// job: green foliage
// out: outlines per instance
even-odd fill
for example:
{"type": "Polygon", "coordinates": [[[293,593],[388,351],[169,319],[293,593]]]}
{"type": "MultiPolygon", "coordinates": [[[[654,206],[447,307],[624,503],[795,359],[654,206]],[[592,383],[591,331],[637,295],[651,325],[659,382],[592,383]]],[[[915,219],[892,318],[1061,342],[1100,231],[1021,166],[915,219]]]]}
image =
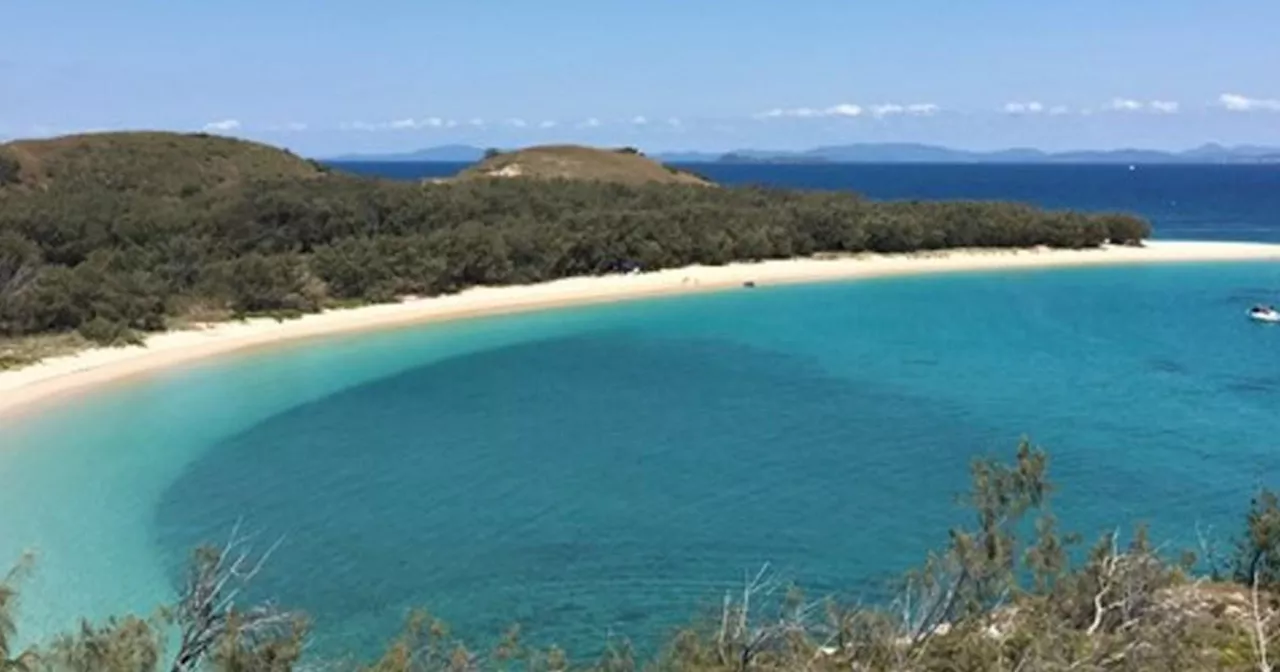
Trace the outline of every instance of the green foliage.
{"type": "Polygon", "coordinates": [[[0,338],[0,370],[22,368],[51,357],[75,354],[83,350],[91,344],[77,333],[32,336],[13,338],[0,338]]]}
{"type": "Polygon", "coordinates": [[[529,672],[552,672],[569,669],[568,659],[563,651],[555,647],[542,651],[530,648],[522,643],[518,626],[510,628],[487,653],[473,651],[451,634],[447,625],[422,610],[415,610],[409,617],[401,634],[390,642],[379,659],[368,666],[357,666],[354,672],[468,672],[472,670],[489,669],[501,670],[514,669],[529,672]]]}
{"type": "Polygon", "coordinates": [[[0,672],[32,672],[37,660],[37,653],[33,650],[18,652],[14,650],[13,641],[16,634],[16,619],[18,595],[17,585],[30,569],[32,560],[30,556],[26,556],[11,570],[0,579],[0,672]]]}
{"type": "Polygon", "coordinates": [[[908,576],[907,592],[935,597],[933,608],[920,615],[912,636],[915,641],[923,641],[943,624],[977,617],[1027,589],[1019,584],[1019,565],[1024,562],[1037,587],[1044,590],[1056,583],[1057,576],[1065,567],[1065,555],[1052,518],[1042,518],[1037,525],[1038,543],[1029,549],[1022,546],[1018,535],[1025,514],[1041,510],[1052,488],[1047,479],[1047,455],[1024,440],[1018,448],[1014,465],[1006,465],[993,459],[976,460],[971,467],[971,491],[961,500],[975,515],[974,526],[951,530],[949,547],[929,558],[923,569],[908,576]]]}
{"type": "Polygon", "coordinates": [[[14,231],[0,231],[0,334],[22,333],[23,322],[22,293],[28,288],[38,275],[43,262],[40,249],[36,244],[14,231]]]}
{"type": "Polygon", "coordinates": [[[1258,491],[1252,499],[1243,535],[1237,540],[1236,551],[1232,564],[1233,579],[1243,585],[1251,585],[1256,580],[1259,585],[1268,588],[1280,588],[1280,498],[1275,491],[1264,488],[1258,491]]]}
{"type": "Polygon", "coordinates": [[[1150,236],[1150,226],[1143,220],[1135,216],[1124,214],[1106,214],[1099,216],[1099,221],[1106,227],[1108,240],[1114,244],[1129,245],[1139,245],[1146,238],[1150,236]]]}
{"type": "Polygon", "coordinates": [[[344,238],[317,248],[311,259],[311,266],[317,276],[324,279],[330,297],[342,299],[358,299],[370,301],[388,301],[398,296],[439,294],[453,286],[446,279],[447,261],[436,242],[424,235],[364,237],[344,238]]]}
{"type": "Polygon", "coordinates": [[[111,320],[100,316],[96,316],[88,321],[80,324],[77,328],[77,333],[87,340],[99,345],[110,346],[135,345],[143,343],[140,335],[120,322],[111,320]]]}
{"type": "Polygon", "coordinates": [[[12,185],[18,185],[21,181],[22,166],[16,155],[12,152],[4,147],[0,147],[0,188],[12,185]]]}
{"type": "Polygon", "coordinates": [[[82,623],[78,632],[61,636],[53,644],[50,650],[40,655],[41,668],[69,672],[84,672],[150,670],[156,669],[161,657],[162,645],[156,632],[149,623],[132,616],[119,619],[109,619],[104,625],[96,626],[87,622],[82,623]]]}
{"type": "Polygon", "coordinates": [[[107,344],[129,339],[130,330],[155,331],[164,327],[165,306],[154,277],[145,271],[139,270],[124,271],[111,268],[104,259],[99,258],[72,268],[64,266],[44,266],[30,281],[29,285],[9,297],[0,307],[0,326],[6,327],[10,335],[79,330],[86,338],[107,344]]]}
{"type": "Polygon", "coordinates": [[[638,186],[646,184],[679,184],[707,186],[711,183],[688,174],[668,171],[659,163],[644,156],[637,148],[626,148],[610,150],[573,145],[546,145],[486,155],[480,162],[467,168],[450,181],[488,180],[497,177],[506,178],[515,176],[538,179],[591,181],[638,186]]]}
{"type": "Polygon", "coordinates": [[[214,276],[216,284],[225,289],[229,307],[238,315],[269,312],[307,312],[315,310],[319,305],[319,289],[311,285],[307,270],[301,260],[292,255],[266,256],[255,252],[218,264],[214,276]]]}
{"type": "Polygon", "coordinates": [[[267,637],[261,637],[244,629],[238,614],[233,614],[227,631],[219,640],[210,657],[211,667],[219,672],[288,672],[294,669],[302,657],[308,627],[305,619],[297,618],[289,623],[287,628],[273,632],[267,637]]]}
{"type": "Polygon", "coordinates": [[[280,177],[314,178],[319,172],[314,165],[288,152],[264,145],[238,139],[200,134],[185,135],[160,132],[116,132],[66,136],[44,140],[17,141],[0,147],[0,154],[23,155],[37,169],[30,177],[40,187],[71,186],[162,196],[179,196],[185,191],[202,191],[245,180],[270,179],[280,177]]]}
{"type": "Polygon", "coordinates": [[[15,231],[0,231],[0,296],[11,295],[21,289],[23,284],[30,279],[34,271],[42,262],[41,250],[38,245],[15,231]]]}

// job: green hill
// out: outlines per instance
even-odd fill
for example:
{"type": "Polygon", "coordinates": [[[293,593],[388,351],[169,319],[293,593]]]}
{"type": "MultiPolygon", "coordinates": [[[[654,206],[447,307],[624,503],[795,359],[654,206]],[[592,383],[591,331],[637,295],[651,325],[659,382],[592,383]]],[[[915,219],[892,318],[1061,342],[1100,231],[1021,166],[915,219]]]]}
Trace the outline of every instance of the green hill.
{"type": "Polygon", "coordinates": [[[88,183],[115,191],[136,192],[164,196],[187,196],[230,183],[258,179],[314,177],[325,172],[321,166],[284,150],[248,141],[204,134],[181,134],[161,132],[114,132],[68,136],[50,139],[22,140],[0,145],[0,187],[44,188],[88,183]]]}
{"type": "Polygon", "coordinates": [[[522,178],[582,180],[629,184],[659,183],[664,184],[710,185],[710,181],[689,172],[666,166],[631,148],[612,150],[570,145],[532,147],[514,151],[493,154],[461,173],[457,179],[522,178]]]}
{"type": "Polygon", "coordinates": [[[540,147],[490,156],[455,179],[428,185],[334,173],[284,150],[230,138],[164,133],[113,133],[11,143],[0,147],[0,369],[37,358],[21,339],[74,334],[101,343],[127,342],[178,323],[252,314],[291,315],[337,305],[448,293],[479,285],[521,284],[640,268],[654,269],[825,254],[894,253],[962,247],[1093,247],[1108,241],[1137,242],[1151,233],[1148,222],[1127,216],[1045,211],[1017,204],[960,202],[875,203],[848,193],[724,187],[657,163],[629,149],[611,151],[581,147],[540,147]]]}

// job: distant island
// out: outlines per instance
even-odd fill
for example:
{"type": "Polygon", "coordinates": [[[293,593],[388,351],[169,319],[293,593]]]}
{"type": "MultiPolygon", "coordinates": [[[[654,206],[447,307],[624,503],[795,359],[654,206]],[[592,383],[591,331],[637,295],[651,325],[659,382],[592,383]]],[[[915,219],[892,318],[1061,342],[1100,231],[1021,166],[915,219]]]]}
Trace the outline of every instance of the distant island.
{"type": "MultiPolygon", "coordinates": [[[[989,164],[1280,164],[1280,147],[1247,145],[1229,146],[1211,143],[1183,151],[1170,151],[1143,149],[1084,150],[1052,152],[1031,148],[1013,148],[990,151],[972,151],[918,143],[859,143],[819,147],[800,151],[743,149],[723,153],[707,152],[658,152],[652,158],[665,163],[686,164],[710,163],[769,164],[877,163],[989,164]]],[[[485,157],[486,149],[465,145],[447,145],[403,153],[379,154],[350,154],[326,159],[335,162],[435,162],[472,163],[485,157]]]]}
{"type": "MultiPolygon", "coordinates": [[[[551,179],[590,180],[635,185],[656,183],[710,186],[710,181],[691,172],[660,163],[649,158],[635,148],[625,147],[611,150],[569,145],[548,145],[512,151],[486,150],[484,157],[459,173],[454,180],[460,180],[501,177],[517,177],[551,179]]],[[[449,182],[448,178],[434,182],[449,182]]]]}
{"type": "Polygon", "coordinates": [[[471,163],[481,160],[486,154],[486,148],[457,144],[431,147],[409,152],[385,154],[350,154],[326,158],[327,161],[344,162],[433,162],[458,163],[471,163]]]}
{"type": "MultiPolygon", "coordinates": [[[[713,160],[717,163],[732,164],[754,163],[775,164],[827,164],[834,162],[824,156],[764,156],[745,153],[730,152],[713,160]]],[[[680,161],[671,161],[676,164],[680,161]]]]}
{"type": "Polygon", "coordinates": [[[1260,146],[1240,146],[1228,147],[1216,144],[1208,144],[1188,150],[1176,152],[1142,149],[1086,150],[1050,152],[1032,148],[1014,148],[992,151],[969,151],[924,144],[902,143],[870,143],[821,147],[800,152],[741,150],[718,157],[719,162],[766,163],[923,163],[946,164],[1251,164],[1280,162],[1280,149],[1260,146]]]}

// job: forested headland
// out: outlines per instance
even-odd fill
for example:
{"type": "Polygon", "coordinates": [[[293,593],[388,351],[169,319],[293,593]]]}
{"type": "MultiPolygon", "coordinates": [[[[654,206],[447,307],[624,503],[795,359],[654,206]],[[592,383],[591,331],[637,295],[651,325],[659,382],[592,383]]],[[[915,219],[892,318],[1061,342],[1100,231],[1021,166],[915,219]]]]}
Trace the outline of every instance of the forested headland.
{"type": "MultiPolygon", "coordinates": [[[[805,256],[820,253],[903,252],[965,247],[1095,247],[1107,242],[1136,243],[1150,235],[1149,223],[1129,215],[1047,211],[1020,204],[984,202],[873,202],[850,193],[711,187],[698,177],[653,163],[632,149],[547,148],[490,156],[483,165],[442,183],[414,184],[346,175],[273,147],[221,137],[164,133],[110,133],[0,144],[0,338],[69,333],[101,344],[127,342],[185,319],[206,320],[265,313],[288,316],[336,305],[456,292],[470,286],[526,283],[633,268],[652,269],[805,256]]],[[[3,364],[22,364],[20,355],[10,352],[3,364]]]]}
{"type": "MultiPolygon", "coordinates": [[[[425,612],[408,613],[402,634],[390,633],[384,653],[327,660],[308,649],[310,627],[305,615],[274,603],[253,601],[246,590],[258,573],[272,571],[268,548],[252,548],[237,530],[226,543],[197,551],[187,575],[176,584],[178,599],[151,617],[127,616],[83,624],[77,629],[29,648],[15,645],[24,574],[41,568],[28,562],[0,581],[0,670],[28,672],[144,672],[206,670],[233,672],[316,670],[379,672],[466,672],[472,670],[738,672],[824,672],[1203,671],[1271,671],[1280,636],[1280,499],[1265,489],[1254,498],[1232,547],[1220,552],[1211,541],[1186,554],[1155,544],[1140,527],[1108,533],[1090,542],[1059,530],[1050,505],[1054,495],[1047,454],[1024,442],[1010,462],[983,458],[972,463],[970,490],[961,498],[970,522],[950,530],[949,539],[895,586],[895,601],[863,605],[810,596],[763,570],[724,595],[714,612],[692,617],[689,625],[637,651],[621,633],[601,641],[597,652],[566,652],[514,627],[504,633],[455,633],[425,612]],[[468,646],[486,635],[492,646],[468,646]]],[[[592,624],[603,633],[611,624],[592,624]]]]}

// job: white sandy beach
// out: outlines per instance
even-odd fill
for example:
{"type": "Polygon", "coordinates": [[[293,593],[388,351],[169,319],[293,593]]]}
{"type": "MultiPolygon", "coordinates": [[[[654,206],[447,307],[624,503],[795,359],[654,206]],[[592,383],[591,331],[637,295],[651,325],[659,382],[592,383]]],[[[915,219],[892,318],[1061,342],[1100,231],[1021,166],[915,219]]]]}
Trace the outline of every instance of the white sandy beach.
{"type": "Polygon", "coordinates": [[[1280,260],[1280,244],[1159,241],[1140,248],[1121,247],[1087,250],[965,250],[899,255],[872,255],[823,259],[796,259],[711,267],[691,267],[631,275],[573,278],[533,285],[477,288],[453,295],[321,313],[283,322],[267,319],[211,324],[198,329],[152,335],[144,346],[87,350],[74,355],[58,357],[15,371],[0,372],[0,416],[112,381],[146,374],[157,369],[247,348],[327,335],[449,319],[739,287],[749,280],[761,285],[949,272],[1151,263],[1280,260]]]}

